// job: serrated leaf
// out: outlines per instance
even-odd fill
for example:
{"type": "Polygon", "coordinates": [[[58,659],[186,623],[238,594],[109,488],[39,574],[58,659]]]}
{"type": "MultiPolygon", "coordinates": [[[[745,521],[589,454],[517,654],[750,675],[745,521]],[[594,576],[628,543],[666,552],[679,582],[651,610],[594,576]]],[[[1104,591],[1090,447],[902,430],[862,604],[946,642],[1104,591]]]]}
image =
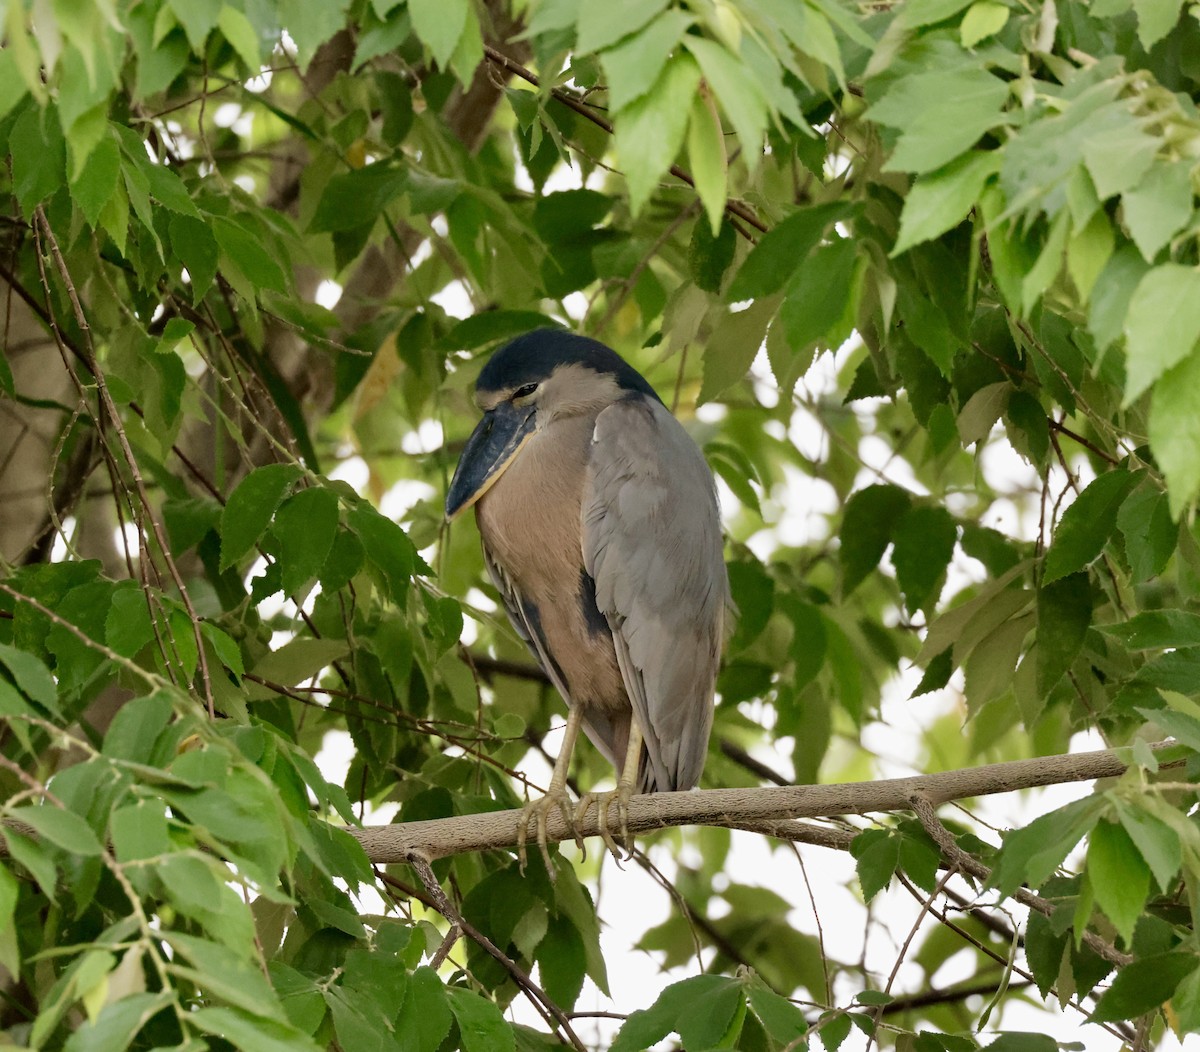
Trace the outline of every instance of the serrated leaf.
{"type": "Polygon", "coordinates": [[[0,664],[7,668],[18,688],[30,699],[54,714],[58,714],[58,688],[50,671],[37,656],[6,643],[0,643],[0,664]]]}
{"type": "Polygon", "coordinates": [[[1139,183],[1122,194],[1122,213],[1133,240],[1147,262],[1153,262],[1155,257],[1174,235],[1187,225],[1193,213],[1194,202],[1191,178],[1191,166],[1184,162],[1156,164],[1139,183]]]}
{"type": "Polygon", "coordinates": [[[1163,374],[1155,384],[1151,405],[1149,427],[1150,445],[1167,481],[1171,515],[1178,520],[1200,490],[1200,354],[1194,353],[1185,360],[1163,374]]]}
{"type": "Polygon", "coordinates": [[[295,464],[271,464],[254,470],[242,480],[229,497],[221,517],[221,570],[228,569],[253,548],[265,531],[288,489],[301,474],[301,469],[295,464]]]}
{"type": "Polygon", "coordinates": [[[887,830],[877,829],[863,832],[856,836],[851,846],[851,854],[855,857],[856,870],[864,900],[869,903],[878,892],[887,887],[899,864],[900,856],[900,838],[887,830]]]}
{"type": "Polygon", "coordinates": [[[1071,803],[1037,818],[1024,827],[1013,830],[1006,835],[991,879],[1003,894],[1010,895],[1015,888],[1025,883],[1037,888],[1050,877],[1078,842],[1091,830],[1107,805],[1103,799],[1092,797],[1071,803]]]}
{"type": "Polygon", "coordinates": [[[1148,50],[1171,31],[1178,22],[1183,0],[1133,0],[1133,7],[1138,17],[1138,37],[1143,47],[1148,50]]]}
{"type": "Polygon", "coordinates": [[[766,131],[768,116],[768,105],[756,80],[745,75],[746,67],[744,61],[715,41],[689,34],[684,37],[684,44],[698,62],[707,84],[721,109],[727,116],[740,142],[743,162],[753,171],[756,167],[762,154],[762,141],[766,131]]]}
{"type": "Polygon", "coordinates": [[[1131,298],[1124,326],[1127,344],[1126,388],[1124,405],[1128,405],[1167,371],[1192,355],[1200,336],[1200,271],[1196,267],[1167,263],[1149,270],[1138,284],[1131,298]]]}
{"type": "Polygon", "coordinates": [[[689,165],[695,188],[703,205],[714,236],[721,227],[727,195],[727,160],[722,130],[715,110],[707,100],[707,90],[703,84],[692,103],[686,140],[689,165]]]}
{"type": "Polygon", "coordinates": [[[512,1029],[494,1003],[470,990],[449,986],[446,990],[447,1002],[458,1023],[464,1052],[513,1052],[515,1048],[515,1038],[512,1029]]]}
{"type": "Polygon", "coordinates": [[[1118,513],[1117,525],[1125,541],[1125,549],[1134,583],[1140,583],[1156,576],[1163,571],[1175,550],[1179,536],[1179,528],[1171,519],[1168,495],[1152,482],[1145,481],[1126,498],[1118,513]]]}
{"type": "MultiPolygon", "coordinates": [[[[667,58],[675,49],[682,35],[695,20],[689,13],[676,9],[664,10],[644,27],[641,31],[602,51],[600,61],[607,83],[610,107],[615,113],[651,90],[660,73],[667,58]]],[[[593,11],[587,14],[588,19],[599,16],[599,12],[593,11]]]]}
{"type": "Polygon", "coordinates": [[[282,586],[286,594],[294,594],[308,581],[319,575],[332,546],[338,525],[339,506],[337,497],[331,490],[318,485],[300,491],[283,503],[275,513],[272,531],[280,546],[279,559],[282,570],[282,586]]]}
{"type": "Polygon", "coordinates": [[[188,1021],[203,1031],[222,1038],[243,1052],[319,1052],[318,1047],[308,1035],[302,1033],[296,1027],[234,1008],[216,1007],[202,1007],[189,1012],[188,1021]]]}
{"type": "Polygon", "coordinates": [[[894,525],[911,506],[911,496],[907,491],[888,485],[873,485],[851,495],[845,507],[840,535],[839,561],[842,568],[842,593],[847,596],[877,566],[891,540],[894,525]]]}
{"type": "Polygon", "coordinates": [[[1170,1000],[1182,979],[1197,968],[1198,960],[1193,954],[1177,951],[1150,955],[1128,964],[1119,971],[1108,990],[1100,997],[1090,1018],[1094,1022],[1110,1022],[1134,1018],[1154,1009],[1170,1000]]]}
{"type": "Polygon", "coordinates": [[[1009,85],[981,67],[964,67],[957,70],[921,72],[898,78],[880,100],[872,105],[866,113],[871,120],[898,129],[900,136],[886,169],[924,173],[941,168],[972,147],[984,133],[1007,120],[1002,108],[1009,95],[1009,85]]]}
{"type": "Polygon", "coordinates": [[[1074,573],[1039,588],[1037,596],[1037,688],[1039,695],[1045,698],[1066,672],[1079,652],[1091,621],[1092,607],[1091,584],[1087,573],[1074,573]]]}
{"type": "Polygon", "coordinates": [[[735,276],[726,294],[727,300],[734,302],[769,295],[782,289],[803,261],[820,242],[829,226],[849,214],[848,205],[838,202],[799,209],[767,232],[748,255],[735,276]]]}
{"type": "Polygon", "coordinates": [[[1096,901],[1127,945],[1130,941],[1149,892],[1151,872],[1124,827],[1103,819],[1095,825],[1090,834],[1087,857],[1087,871],[1096,901]]]}
{"type": "MultiPolygon", "coordinates": [[[[678,54],[668,62],[652,90],[620,111],[614,118],[614,139],[618,156],[626,174],[631,212],[636,216],[649,199],[659,180],[675,160],[683,143],[692,100],[700,81],[700,70],[690,55],[678,54]]],[[[584,5],[590,7],[607,5],[584,5]]]]}
{"type": "Polygon", "coordinates": [[[1118,512],[1122,503],[1138,480],[1137,476],[1123,469],[1113,469],[1100,475],[1086,487],[1064,513],[1057,526],[1044,565],[1043,584],[1048,584],[1085,567],[1098,557],[1115,529],[1118,512]]]}
{"type": "Polygon", "coordinates": [[[959,224],[976,204],[985,184],[999,169],[1001,156],[997,150],[967,152],[943,167],[918,178],[908,193],[901,216],[900,230],[890,256],[895,257],[915,245],[937,237],[959,224]]]}
{"type": "Polygon", "coordinates": [[[757,300],[740,312],[725,314],[705,345],[703,380],[698,400],[699,404],[711,401],[745,376],[762,346],[768,328],[779,302],[775,297],[757,300]]]}
{"type": "Polygon", "coordinates": [[[250,671],[257,677],[286,686],[293,686],[311,678],[347,653],[350,644],[345,640],[300,637],[292,640],[261,658],[250,671]]]}
{"type": "Polygon", "coordinates": [[[667,0],[610,0],[604,4],[580,3],[578,13],[576,46],[580,52],[594,52],[609,47],[645,25],[667,6],[667,0]]]}
{"type": "Polygon", "coordinates": [[[735,255],[737,238],[734,228],[730,222],[724,221],[714,237],[707,221],[703,216],[694,223],[688,258],[689,272],[695,284],[706,292],[719,292],[722,281],[735,255]]]}
{"type": "Polygon", "coordinates": [[[407,8],[417,35],[429,49],[440,70],[445,69],[465,28],[470,12],[468,0],[409,0],[407,8]]]}
{"type": "Polygon", "coordinates": [[[50,805],[40,806],[29,805],[9,809],[8,814],[10,818],[26,823],[34,829],[40,838],[72,854],[94,856],[102,853],[102,847],[94,831],[80,815],[62,808],[50,805]]]}
{"type": "Polygon", "coordinates": [[[1133,803],[1126,803],[1118,799],[1115,805],[1123,828],[1137,848],[1163,893],[1167,895],[1173,886],[1183,860],[1182,847],[1179,836],[1169,825],[1133,803]]]}
{"type": "Polygon", "coordinates": [[[957,540],[957,525],[952,515],[942,507],[919,506],[912,508],[897,520],[892,531],[893,550],[891,560],[900,586],[905,598],[905,605],[910,613],[936,602],[938,597],[934,589],[944,577],[957,540]]]}

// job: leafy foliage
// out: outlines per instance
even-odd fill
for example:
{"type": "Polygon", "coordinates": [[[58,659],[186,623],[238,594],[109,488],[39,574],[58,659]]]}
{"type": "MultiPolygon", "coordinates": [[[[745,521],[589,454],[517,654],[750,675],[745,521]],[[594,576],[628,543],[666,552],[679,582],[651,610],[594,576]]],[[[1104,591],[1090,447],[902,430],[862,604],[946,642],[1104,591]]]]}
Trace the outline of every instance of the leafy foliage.
{"type": "MultiPolygon", "coordinates": [[[[1065,752],[1081,731],[1126,750],[1126,775],[1005,832],[881,818],[828,834],[851,854],[864,901],[906,887],[940,919],[910,939],[915,985],[796,925],[792,901],[732,879],[731,835],[718,827],[662,833],[676,911],[641,943],[674,968],[707,951],[711,967],[617,1009],[627,1018],[593,1043],[632,1050],[675,1039],[687,1048],[838,1048],[853,1029],[902,1049],[1049,1049],[1052,1037],[1002,1028],[1023,982],[1122,1038],[1148,1044],[1200,1030],[1195,785],[1200,738],[1200,555],[1193,523],[1200,486],[1200,273],[1196,245],[1200,20],[1178,1],[1012,4],[1000,0],[615,2],[91,0],[0,6],[0,278],[5,296],[0,382],[0,767],[6,858],[0,874],[1,1025],[9,1041],[34,1048],[527,1049],[582,1043],[567,1014],[610,981],[593,896],[597,864],[557,854],[554,877],[499,850],[438,861],[432,888],[411,865],[373,863],[350,830],[366,819],[416,821],[508,808],[559,706],[499,617],[470,528],[444,524],[439,497],[473,416],[468,388],[491,346],[538,325],[570,326],[617,346],[688,420],[724,487],[737,624],[721,677],[708,787],[756,784],[768,738],[791,752],[785,782],[871,777],[881,770],[865,746],[907,712],[922,728],[912,764],[924,769],[1065,752]],[[937,970],[965,947],[963,982],[935,990],[937,970]],[[313,758],[339,740],[350,754],[346,773],[313,758]]],[[[578,781],[591,788],[607,764],[581,749],[578,781]]]]}

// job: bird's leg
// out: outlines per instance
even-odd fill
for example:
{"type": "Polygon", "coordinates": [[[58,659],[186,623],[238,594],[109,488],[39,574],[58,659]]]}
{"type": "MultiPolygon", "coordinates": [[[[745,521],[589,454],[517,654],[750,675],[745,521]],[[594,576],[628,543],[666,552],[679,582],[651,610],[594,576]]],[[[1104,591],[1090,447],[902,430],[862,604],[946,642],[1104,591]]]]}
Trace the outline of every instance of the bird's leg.
{"type": "Polygon", "coordinates": [[[547,816],[550,809],[556,806],[569,829],[575,830],[570,804],[570,796],[565,786],[571,757],[582,722],[582,707],[578,705],[569,705],[564,740],[554,765],[551,781],[546,794],[540,799],[525,804],[519,821],[517,833],[517,846],[520,868],[523,873],[526,861],[526,845],[530,820],[535,821],[536,837],[548,873],[552,880],[555,872],[549,855],[547,843],[547,816]]]}
{"type": "Polygon", "coordinates": [[[643,741],[643,736],[636,719],[631,720],[628,746],[616,791],[595,794],[588,793],[581,800],[575,814],[575,826],[579,825],[594,799],[597,807],[597,823],[600,834],[607,848],[618,862],[622,861],[621,851],[609,828],[608,813],[615,799],[617,805],[619,830],[627,854],[632,854],[632,839],[628,829],[628,806],[636,785],[643,741]]]}

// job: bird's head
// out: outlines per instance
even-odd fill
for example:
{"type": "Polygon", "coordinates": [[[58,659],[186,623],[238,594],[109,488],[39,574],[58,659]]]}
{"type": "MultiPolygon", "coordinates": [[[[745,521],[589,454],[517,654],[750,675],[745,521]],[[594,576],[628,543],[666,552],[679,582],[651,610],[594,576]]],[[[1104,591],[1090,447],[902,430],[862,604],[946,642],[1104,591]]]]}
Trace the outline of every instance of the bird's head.
{"type": "Polygon", "coordinates": [[[595,413],[619,400],[631,397],[659,398],[645,378],[603,343],[559,330],[541,329],[517,338],[495,353],[480,372],[474,397],[483,415],[463,450],[446,498],[446,514],[451,520],[478,501],[516,459],[527,440],[559,418],[585,412],[595,413]]]}

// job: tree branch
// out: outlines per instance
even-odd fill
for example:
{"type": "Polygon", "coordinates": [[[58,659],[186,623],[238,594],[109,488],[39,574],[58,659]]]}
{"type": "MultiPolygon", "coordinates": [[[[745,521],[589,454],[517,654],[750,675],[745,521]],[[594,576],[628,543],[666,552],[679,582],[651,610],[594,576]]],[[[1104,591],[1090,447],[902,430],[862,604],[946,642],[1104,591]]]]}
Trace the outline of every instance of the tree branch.
{"type": "MultiPolygon", "coordinates": [[[[804,832],[816,828],[788,820],[911,810],[916,796],[934,805],[954,800],[1009,792],[1033,787],[1119,776],[1129,767],[1126,750],[1104,750],[994,764],[934,774],[858,783],[673,792],[634,796],[628,808],[628,831],[634,834],[683,825],[705,825],[753,829],[791,839],[805,839],[804,832]]],[[[518,824],[526,812],[513,810],[350,830],[374,864],[402,863],[417,858],[432,860],[462,853],[510,847],[516,844],[518,824]]],[[[554,809],[547,818],[547,840],[557,843],[576,836],[554,809]]],[[[601,835],[594,802],[580,818],[577,833],[585,838],[601,835]]],[[[816,830],[830,846],[840,846],[846,837],[828,837],[828,830],[816,830]]],[[[1166,740],[1150,747],[1158,752],[1176,744],[1166,740]]],[[[1162,763],[1162,769],[1180,765],[1181,760],[1162,763]]]]}

